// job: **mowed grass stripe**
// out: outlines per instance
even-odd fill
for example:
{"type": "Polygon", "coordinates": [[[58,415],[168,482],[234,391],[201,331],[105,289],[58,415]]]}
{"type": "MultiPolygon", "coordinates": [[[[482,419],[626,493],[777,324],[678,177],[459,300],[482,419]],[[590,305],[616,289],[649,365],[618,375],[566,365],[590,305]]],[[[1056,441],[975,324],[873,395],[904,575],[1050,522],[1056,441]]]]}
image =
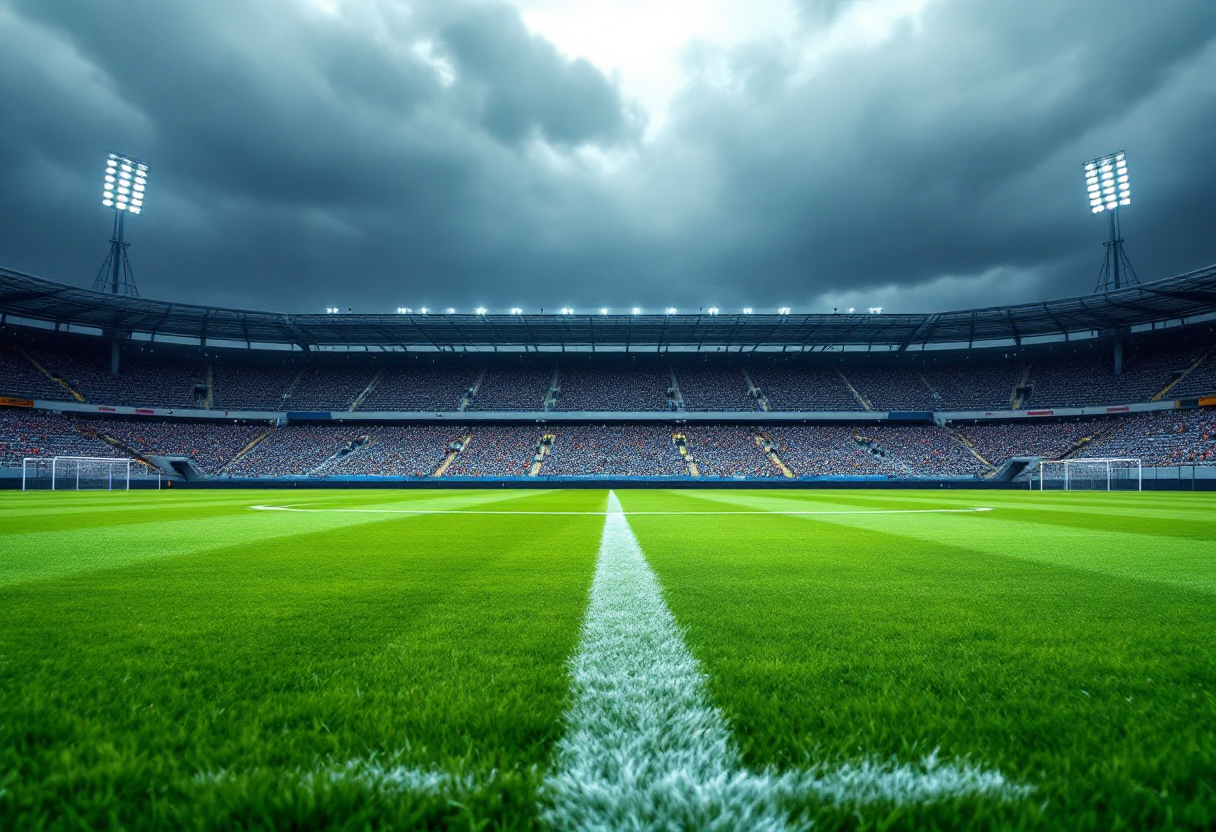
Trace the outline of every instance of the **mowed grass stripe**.
{"type": "MultiPolygon", "coordinates": [[[[383,521],[388,515],[327,513],[284,515],[249,510],[249,503],[233,504],[225,501],[223,512],[212,513],[203,508],[188,510],[183,518],[176,508],[197,498],[180,493],[148,509],[141,522],[131,523],[132,514],[123,514],[123,522],[77,528],[41,530],[41,520],[28,524],[37,531],[15,532],[0,536],[0,586],[166,557],[170,557],[256,541],[383,521]],[[164,519],[164,512],[180,519],[164,519]]],[[[415,504],[457,507],[506,498],[495,492],[460,492],[420,498],[415,504]]],[[[99,524],[105,521],[104,515],[93,517],[99,524]]],[[[57,498],[53,495],[45,495],[49,501],[57,498]]]]}
{"type": "MultiPolygon", "coordinates": [[[[908,759],[937,747],[955,758],[972,755],[1037,788],[1035,799],[1007,806],[902,807],[882,817],[882,828],[1204,828],[1215,819],[1210,783],[1216,774],[1216,669],[1209,634],[1216,631],[1216,612],[1208,595],[1178,587],[1026,561],[904,535],[894,530],[864,529],[827,518],[719,518],[692,526],[641,516],[630,521],[664,587],[671,608],[686,629],[688,643],[708,671],[714,697],[727,713],[748,764],[792,766],[809,759],[846,759],[866,750],[908,759]]],[[[817,829],[854,828],[860,815],[810,805],[817,829]]],[[[974,515],[936,515],[932,521],[944,527],[976,526],[974,515]]],[[[943,537],[966,537],[944,528],[943,537]]]]}
{"type": "Polygon", "coordinates": [[[454,535],[447,519],[421,517],[327,529],[1,589],[3,662],[0,666],[0,770],[14,772],[22,788],[0,797],[0,819],[78,816],[84,825],[106,825],[112,817],[128,828],[225,828],[251,824],[323,826],[326,818],[343,817],[346,823],[432,824],[468,812],[505,829],[533,825],[539,773],[559,732],[566,691],[564,663],[576,643],[602,519],[573,517],[554,519],[538,535],[522,517],[470,517],[454,535]],[[327,784],[301,777],[355,760],[494,777],[495,788],[461,810],[432,795],[393,794],[391,785],[364,781],[327,784]]]}
{"type": "MultiPolygon", "coordinates": [[[[1052,523],[1053,515],[1029,516],[1020,511],[999,507],[990,512],[950,515],[878,515],[857,514],[825,515],[804,519],[875,531],[897,531],[901,536],[925,543],[936,543],[999,556],[1039,562],[1140,580],[1161,582],[1211,593],[1216,592],[1216,550],[1210,540],[1145,534],[1122,528],[1123,523],[1135,524],[1141,521],[1110,517],[1107,529],[1097,520],[1084,525],[1052,523]],[[943,516],[960,518],[958,523],[944,524],[938,521],[943,516]]],[[[773,504],[772,498],[719,492],[712,496],[704,495],[700,499],[728,501],[757,508],[773,504]]],[[[833,492],[833,506],[896,506],[902,503],[893,498],[878,502],[868,499],[862,501],[846,492],[833,492]]]]}

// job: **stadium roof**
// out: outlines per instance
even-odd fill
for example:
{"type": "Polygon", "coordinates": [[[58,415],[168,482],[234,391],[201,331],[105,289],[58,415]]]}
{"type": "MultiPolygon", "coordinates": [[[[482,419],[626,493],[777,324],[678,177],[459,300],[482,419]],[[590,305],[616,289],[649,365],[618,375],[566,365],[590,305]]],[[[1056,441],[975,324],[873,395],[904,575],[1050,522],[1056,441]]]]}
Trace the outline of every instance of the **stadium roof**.
{"type": "Polygon", "coordinates": [[[64,285],[0,268],[0,322],[48,325],[98,333],[127,333],[164,340],[235,346],[314,349],[373,348],[413,351],[617,351],[893,349],[898,350],[1056,340],[1216,316],[1216,265],[1201,270],[1105,294],[1034,303],[929,314],[673,314],[605,315],[583,314],[285,314],[217,308],[111,295],[64,285]]]}

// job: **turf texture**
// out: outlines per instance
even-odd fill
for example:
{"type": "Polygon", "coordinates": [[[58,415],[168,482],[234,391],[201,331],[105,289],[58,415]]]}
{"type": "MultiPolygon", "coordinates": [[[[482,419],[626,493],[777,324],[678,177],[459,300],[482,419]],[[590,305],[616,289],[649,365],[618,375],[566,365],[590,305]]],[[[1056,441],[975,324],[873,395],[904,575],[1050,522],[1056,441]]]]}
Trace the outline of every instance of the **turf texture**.
{"type": "MultiPolygon", "coordinates": [[[[308,491],[0,495],[0,829],[539,828],[543,787],[569,702],[567,663],[578,644],[608,499],[604,491],[308,491]],[[454,788],[401,788],[398,772],[421,772],[454,788]],[[308,512],[257,511],[253,505],[295,506],[308,512]]],[[[749,767],[775,771],[872,759],[914,761],[930,753],[996,768],[1031,790],[1025,798],[859,806],[806,802],[790,818],[823,829],[1204,829],[1216,823],[1216,504],[1211,495],[900,491],[639,491],[617,492],[631,526],[749,767]],[[980,506],[988,512],[918,513],[980,506]]]]}

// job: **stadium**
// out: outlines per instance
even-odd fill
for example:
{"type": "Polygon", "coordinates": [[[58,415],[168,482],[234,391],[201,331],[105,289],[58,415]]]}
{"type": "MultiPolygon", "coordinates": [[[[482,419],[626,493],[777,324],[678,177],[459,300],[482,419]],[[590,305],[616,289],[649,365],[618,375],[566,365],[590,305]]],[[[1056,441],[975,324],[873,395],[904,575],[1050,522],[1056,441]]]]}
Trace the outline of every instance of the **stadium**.
{"type": "MultiPolygon", "coordinates": [[[[0,274],[0,829],[664,830],[1020,830],[1213,829],[1216,808],[1216,265],[1135,274],[1118,215],[1129,206],[1128,148],[1070,166],[1108,236],[1097,288],[1082,294],[1067,255],[1045,256],[1044,274],[1070,274],[1057,294],[1034,282],[978,305],[926,294],[915,254],[897,260],[894,304],[849,307],[848,277],[810,277],[828,287],[805,306],[645,306],[566,305],[525,271],[574,251],[591,276],[614,255],[543,215],[572,238],[512,264],[511,218],[497,219],[494,283],[538,294],[538,306],[294,310],[318,274],[325,291],[400,297],[374,251],[335,281],[328,277],[345,238],[374,249],[378,191],[347,216],[310,209],[286,224],[289,244],[261,257],[252,243],[193,231],[190,176],[247,153],[269,171],[289,158],[290,184],[260,177],[249,193],[283,200],[260,213],[234,196],[239,222],[270,238],[315,172],[330,199],[345,196],[325,171],[335,145],[312,154],[293,117],[288,139],[192,145],[156,191],[162,168],[117,152],[91,155],[113,239],[94,283],[61,264],[75,233],[57,225],[37,246],[0,224],[0,253],[25,252],[0,274]],[[214,266],[201,249],[223,250],[233,282],[198,280],[214,266]],[[152,262],[136,286],[127,233],[152,262]],[[168,224],[144,226],[145,188],[168,224]]],[[[625,174],[588,149],[617,139],[562,139],[571,124],[538,117],[530,138],[507,138],[487,80],[469,97],[462,80],[516,35],[549,64],[538,100],[562,97],[561,72],[578,79],[576,114],[597,100],[600,52],[568,59],[559,20],[634,21],[638,8],[565,12],[488,1],[390,24],[359,18],[358,31],[436,26],[405,53],[460,115],[477,99],[495,116],[477,127],[544,172],[530,187],[575,212],[555,182],[593,170],[599,189],[625,174]]],[[[872,64],[966,15],[865,1],[798,27],[822,27],[872,64]],[[890,17],[892,29],[871,45],[873,17],[890,17]]],[[[696,83],[741,96],[763,73],[719,84],[720,67],[687,82],[660,126],[629,140],[650,153],[692,113],[697,127],[731,121],[723,101],[694,108],[696,83]]],[[[312,22],[303,66],[316,67],[348,7],[288,8],[276,58],[288,66],[296,16],[312,22]]],[[[597,290],[680,282],[646,258],[643,277],[559,279],[597,290]]],[[[967,260],[985,242],[952,230],[924,260],[967,260]]],[[[450,162],[427,155],[417,198],[440,212],[450,194],[425,190],[450,162]]],[[[327,70],[334,86],[384,43],[370,37],[327,70]]],[[[267,104],[266,121],[308,86],[299,66],[267,104]]],[[[473,281],[451,263],[443,277],[405,279],[419,293],[473,281]]],[[[338,153],[353,179],[377,142],[364,136],[338,153]]],[[[602,82],[660,112],[631,82],[627,62],[602,82]]],[[[877,244],[860,231],[843,246],[860,271],[877,244]]],[[[244,110],[198,91],[190,107],[226,115],[244,110]]],[[[963,156],[935,167],[988,185],[963,156]]],[[[724,225],[725,248],[767,262],[724,225]]],[[[654,225],[671,223],[671,205],[651,193],[654,225]]],[[[461,217],[457,249],[476,248],[477,231],[461,217]]],[[[1165,182],[1156,138],[1135,134],[1165,182]]],[[[438,220],[421,256],[443,261],[438,220]]],[[[55,173],[50,191],[76,199],[72,177],[55,173]]],[[[240,30],[230,8],[210,41],[240,30]]],[[[1145,260],[1176,265],[1183,257],[1149,248],[1145,260]]],[[[514,51],[487,78],[526,61],[514,51]]],[[[50,48],[41,65],[75,66],[50,48]]],[[[884,178],[899,164],[868,158],[884,178]]],[[[0,2],[0,22],[26,16],[0,2]]],[[[760,26],[750,10],[724,20],[760,26]]],[[[142,127],[122,136],[156,145],[142,127]]],[[[741,272],[725,282],[754,290],[741,272]]]]}
{"type": "MultiPolygon", "coordinates": [[[[6,481],[9,486],[74,488],[80,467],[69,462],[53,476],[44,459],[122,457],[122,486],[317,485],[483,486],[744,485],[748,487],[869,484],[968,487],[1076,488],[1100,475],[1106,490],[1156,488],[1198,490],[1215,487],[1216,381],[1216,267],[1089,298],[927,315],[603,315],[286,315],[189,306],[89,292],[7,271],[0,277],[0,314],[5,322],[3,377],[6,481]]],[[[82,476],[102,476],[100,462],[82,476]]]]}

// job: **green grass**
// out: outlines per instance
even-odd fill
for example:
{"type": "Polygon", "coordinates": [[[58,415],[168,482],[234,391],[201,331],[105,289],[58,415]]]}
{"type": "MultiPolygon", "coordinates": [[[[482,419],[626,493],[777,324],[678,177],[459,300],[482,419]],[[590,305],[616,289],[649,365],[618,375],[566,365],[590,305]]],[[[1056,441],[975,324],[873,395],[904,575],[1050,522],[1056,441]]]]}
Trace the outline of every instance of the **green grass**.
{"type": "MultiPolygon", "coordinates": [[[[603,511],[604,491],[308,491],[0,495],[0,829],[461,828],[535,828],[539,791],[568,702],[565,663],[576,647],[603,521],[595,515],[527,515],[518,511],[603,511]],[[452,772],[473,782],[456,800],[319,775],[356,761],[452,772]],[[260,503],[320,508],[477,509],[501,514],[436,515],[250,511],[260,503]]],[[[1004,804],[967,800],[920,807],[803,807],[821,829],[1203,829],[1216,824],[1216,501],[1203,494],[1048,494],[917,491],[619,491],[625,511],[735,512],[703,516],[631,516],[631,524],[750,767],[782,769],[879,757],[912,761],[931,751],[991,766],[1034,788],[1031,798],[1004,804]],[[987,513],[778,515],[770,510],[852,510],[992,506],[987,513]]]]}

